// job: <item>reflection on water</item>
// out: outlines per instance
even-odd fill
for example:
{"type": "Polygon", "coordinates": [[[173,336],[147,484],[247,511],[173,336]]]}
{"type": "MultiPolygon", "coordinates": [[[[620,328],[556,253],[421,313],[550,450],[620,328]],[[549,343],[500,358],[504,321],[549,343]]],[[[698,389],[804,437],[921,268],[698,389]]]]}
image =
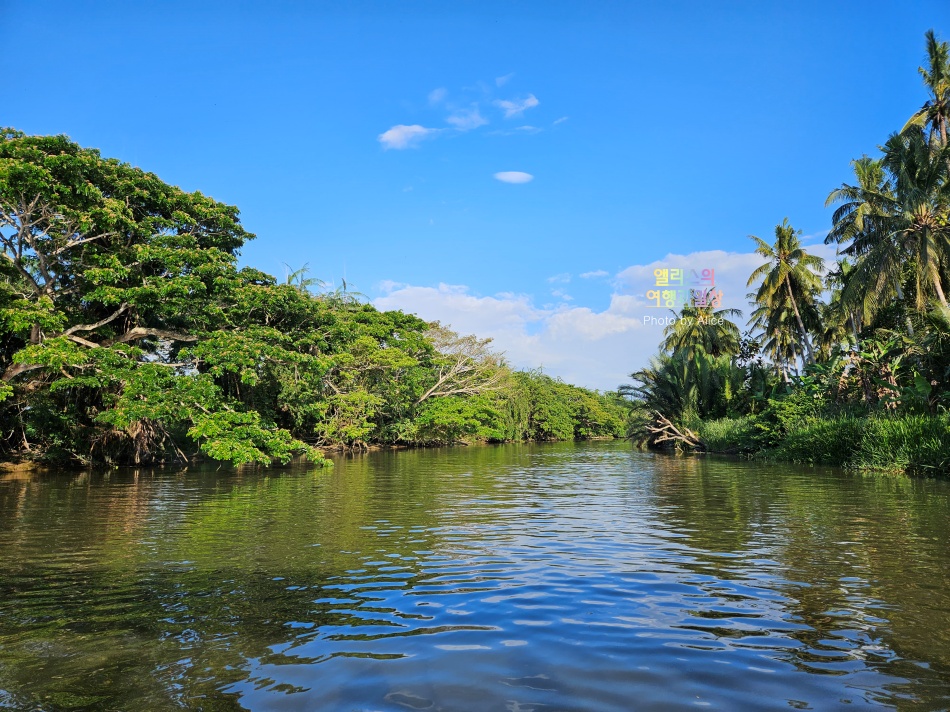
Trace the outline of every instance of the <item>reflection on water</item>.
{"type": "Polygon", "coordinates": [[[334,471],[187,471],[0,477],[0,708],[58,710],[504,710],[839,709],[945,709],[950,695],[950,483],[637,453],[624,442],[470,448],[384,453],[339,460],[334,471]]]}

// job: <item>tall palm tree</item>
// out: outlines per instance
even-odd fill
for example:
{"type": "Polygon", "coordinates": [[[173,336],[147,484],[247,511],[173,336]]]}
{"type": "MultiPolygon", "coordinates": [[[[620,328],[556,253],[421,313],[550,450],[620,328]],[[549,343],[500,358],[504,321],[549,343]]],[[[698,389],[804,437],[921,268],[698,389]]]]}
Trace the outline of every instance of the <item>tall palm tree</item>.
{"type": "MultiPolygon", "coordinates": [[[[762,352],[768,355],[778,375],[785,381],[789,381],[789,371],[799,358],[805,359],[806,354],[800,342],[795,337],[794,314],[790,308],[774,300],[761,303],[754,309],[749,320],[749,324],[753,331],[759,333],[760,348],[762,352]]],[[[755,304],[756,293],[754,292],[747,296],[755,304]]]]}
{"type": "Polygon", "coordinates": [[[909,119],[901,133],[913,126],[926,126],[930,128],[930,139],[942,146],[948,145],[948,124],[950,124],[950,47],[947,42],[938,41],[932,28],[925,33],[928,65],[927,69],[919,66],[918,71],[931,95],[922,107],[909,119]]]}
{"type": "MultiPolygon", "coordinates": [[[[825,240],[825,244],[839,243],[839,253],[853,258],[858,266],[857,274],[852,275],[841,295],[842,303],[853,309],[859,309],[864,323],[870,323],[879,309],[894,295],[902,305],[905,301],[901,283],[906,262],[899,247],[894,241],[891,226],[899,214],[899,208],[890,178],[881,159],[872,159],[866,155],[851,162],[856,180],[856,185],[844,184],[831,192],[826,200],[826,207],[836,203],[840,204],[833,214],[831,230],[825,240]],[[863,259],[869,253],[874,253],[874,260],[863,259]]],[[[908,332],[913,334],[913,327],[908,316],[906,320],[908,332]]]]}
{"type": "Polygon", "coordinates": [[[775,242],[772,246],[756,236],[749,236],[757,244],[755,252],[766,259],[765,263],[756,269],[749,278],[746,286],[752,286],[757,280],[762,280],[755,296],[756,303],[770,311],[778,311],[787,305],[794,314],[799,336],[808,362],[814,362],[814,354],[810,338],[802,314],[805,309],[811,326],[818,326],[818,317],[813,298],[823,289],[820,274],[824,264],[822,259],[805,251],[800,242],[799,235],[785,218],[775,229],[775,242]]]}
{"type": "Polygon", "coordinates": [[[846,260],[839,260],[836,267],[827,274],[827,284],[831,289],[829,302],[820,307],[822,318],[823,330],[819,338],[819,347],[823,357],[828,357],[836,346],[849,346],[858,345],[861,322],[857,314],[843,298],[843,294],[848,287],[855,273],[855,266],[846,260]]]}
{"type": "Polygon", "coordinates": [[[884,146],[883,166],[894,176],[894,191],[897,205],[894,217],[884,223],[893,238],[888,243],[897,242],[906,257],[911,259],[917,264],[916,279],[917,308],[923,310],[927,302],[928,285],[932,287],[943,307],[948,305],[942,286],[940,273],[950,257],[950,182],[950,147],[944,145],[937,147],[931,146],[921,127],[913,127],[900,134],[893,134],[884,146]]]}

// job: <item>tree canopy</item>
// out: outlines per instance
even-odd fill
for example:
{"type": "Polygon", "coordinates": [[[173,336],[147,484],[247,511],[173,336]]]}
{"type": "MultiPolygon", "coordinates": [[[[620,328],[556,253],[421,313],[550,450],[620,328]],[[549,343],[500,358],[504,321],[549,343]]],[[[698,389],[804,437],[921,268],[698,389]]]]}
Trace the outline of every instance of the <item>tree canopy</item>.
{"type": "MultiPolygon", "coordinates": [[[[516,377],[487,341],[460,335],[402,312],[379,312],[350,290],[316,291],[323,283],[308,276],[308,266],[290,272],[283,283],[256,269],[238,266],[239,249],[254,236],[242,227],[237,208],[164,183],[157,176],[78,145],[63,136],[29,136],[9,128],[0,132],[0,405],[1,445],[5,459],[28,458],[93,463],[148,463],[189,460],[197,455],[238,463],[285,461],[300,453],[322,463],[321,446],[364,447],[371,443],[413,444],[619,434],[619,405],[615,402],[592,424],[574,427],[581,410],[569,410],[569,428],[535,432],[512,414],[532,376],[516,377]]],[[[583,389],[573,389],[587,399],[599,396],[583,389]]]]}

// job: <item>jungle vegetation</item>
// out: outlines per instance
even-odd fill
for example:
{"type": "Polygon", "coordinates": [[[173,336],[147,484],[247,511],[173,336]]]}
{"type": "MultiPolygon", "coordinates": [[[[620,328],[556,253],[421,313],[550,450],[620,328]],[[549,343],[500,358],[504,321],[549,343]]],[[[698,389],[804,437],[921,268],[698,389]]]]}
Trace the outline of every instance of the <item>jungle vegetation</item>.
{"type": "Polygon", "coordinates": [[[125,464],[184,462],[201,457],[241,464],[284,462],[299,454],[322,463],[324,447],[364,448],[371,444],[429,445],[476,441],[546,440],[623,436],[625,409],[619,397],[572,386],[537,372],[514,372],[487,342],[398,311],[380,312],[345,287],[326,291],[304,266],[282,280],[237,262],[242,244],[255,237],[241,225],[237,208],[167,184],[154,175],[58,136],[32,136],[4,128],[0,139],[0,460],[125,464]]]}
{"type": "MultiPolygon", "coordinates": [[[[662,351],[649,366],[632,374],[633,383],[620,388],[632,404],[631,433],[646,445],[755,454],[776,459],[935,474],[950,473],[950,312],[946,294],[950,276],[950,47],[931,31],[926,33],[926,64],[918,69],[928,98],[873,156],[865,155],[852,162],[853,178],[831,191],[825,204],[835,208],[826,244],[836,244],[838,259],[829,266],[802,245],[799,234],[786,219],[775,228],[774,239],[751,238],[763,262],[749,277],[751,317],[744,335],[726,312],[715,319],[682,319],[667,327],[662,351]]],[[[689,306],[679,316],[697,316],[698,308],[689,306]]]]}

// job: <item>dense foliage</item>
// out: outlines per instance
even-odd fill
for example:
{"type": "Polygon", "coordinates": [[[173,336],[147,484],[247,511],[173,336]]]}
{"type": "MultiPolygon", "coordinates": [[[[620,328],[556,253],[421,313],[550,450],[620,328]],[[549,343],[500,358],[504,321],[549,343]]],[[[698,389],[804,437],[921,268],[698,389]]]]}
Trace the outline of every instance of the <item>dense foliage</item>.
{"type": "Polygon", "coordinates": [[[320,446],[364,447],[370,443],[432,444],[475,440],[556,439],[621,435],[623,411],[617,400],[535,374],[513,373],[486,342],[400,312],[380,312],[344,290],[330,293],[311,292],[317,282],[298,269],[283,283],[255,269],[238,265],[239,248],[253,236],[240,225],[237,209],[166,184],[156,176],[77,145],[64,136],[34,137],[9,129],[0,133],[0,450],[1,458],[120,463],[184,461],[197,455],[238,463],[284,461],[299,453],[321,462],[320,446]]]}
{"type": "Polygon", "coordinates": [[[836,206],[826,244],[838,244],[838,263],[829,266],[806,250],[787,219],[776,227],[774,243],[752,237],[763,263],[749,278],[752,309],[748,332],[741,338],[728,313],[717,319],[696,320],[696,307],[686,309],[668,330],[663,352],[646,368],[631,375],[635,383],[621,388],[633,405],[632,432],[645,444],[752,453],[776,459],[930,473],[950,473],[950,311],[945,292],[950,270],[950,47],[931,32],[926,35],[927,65],[919,70],[930,97],[901,130],[888,137],[877,159],[865,156],[852,162],[856,181],[831,191],[826,204],[836,206]],[[679,425],[675,432],[658,427],[665,421],[679,425]]]}

